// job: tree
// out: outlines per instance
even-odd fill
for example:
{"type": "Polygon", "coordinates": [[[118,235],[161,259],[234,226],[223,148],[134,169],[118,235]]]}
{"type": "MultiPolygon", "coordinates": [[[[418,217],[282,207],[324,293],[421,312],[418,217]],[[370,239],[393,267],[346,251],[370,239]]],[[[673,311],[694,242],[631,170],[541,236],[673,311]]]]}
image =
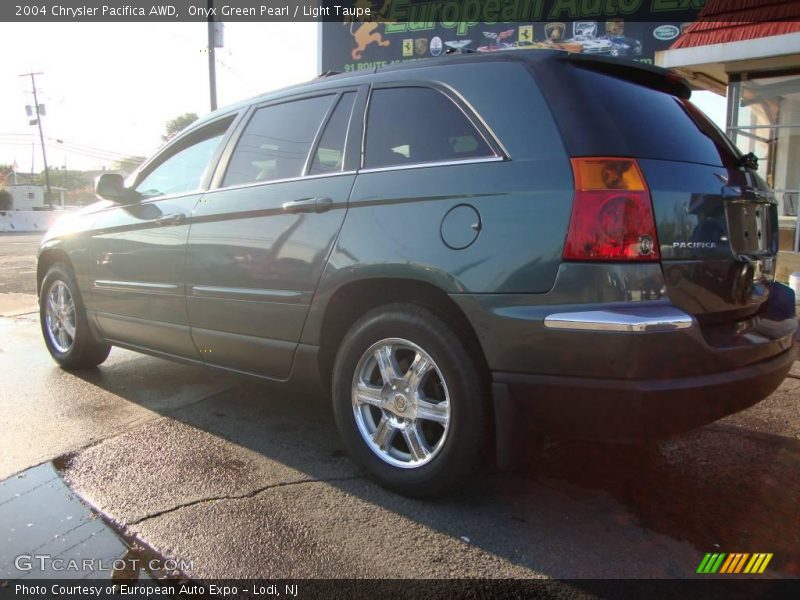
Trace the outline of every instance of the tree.
{"type": "Polygon", "coordinates": [[[11,193],[7,190],[3,188],[0,188],[0,212],[5,211],[11,210],[13,203],[13,199],[11,193]]]}
{"type": "MultiPolygon", "coordinates": [[[[82,171],[72,170],[65,171],[61,168],[49,168],[50,183],[52,187],[62,187],[68,190],[78,189],[86,185],[90,180],[82,171]]],[[[37,174],[33,176],[31,182],[35,185],[45,186],[47,182],[43,170],[37,174]]]]}
{"type": "Polygon", "coordinates": [[[187,112],[167,122],[165,126],[165,132],[162,136],[162,140],[166,142],[198,119],[198,115],[193,112],[187,112]]]}
{"type": "Polygon", "coordinates": [[[120,171],[126,174],[130,174],[134,171],[145,161],[145,157],[133,155],[131,155],[118,160],[113,163],[111,168],[115,171],[120,171]]]}
{"type": "Polygon", "coordinates": [[[0,164],[0,185],[3,185],[10,181],[13,170],[13,166],[9,164],[0,164]]]}

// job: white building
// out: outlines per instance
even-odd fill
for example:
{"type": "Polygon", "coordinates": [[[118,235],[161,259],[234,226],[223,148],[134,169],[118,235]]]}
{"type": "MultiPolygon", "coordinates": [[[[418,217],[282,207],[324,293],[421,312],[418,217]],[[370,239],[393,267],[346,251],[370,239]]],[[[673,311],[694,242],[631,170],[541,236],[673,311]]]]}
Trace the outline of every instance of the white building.
{"type": "MultiPolygon", "coordinates": [[[[48,207],[45,197],[45,187],[40,185],[12,184],[5,187],[12,195],[12,210],[19,210],[26,211],[47,209],[48,207]]],[[[53,205],[63,207],[64,203],[65,188],[51,186],[51,192],[53,196],[53,205]]]]}

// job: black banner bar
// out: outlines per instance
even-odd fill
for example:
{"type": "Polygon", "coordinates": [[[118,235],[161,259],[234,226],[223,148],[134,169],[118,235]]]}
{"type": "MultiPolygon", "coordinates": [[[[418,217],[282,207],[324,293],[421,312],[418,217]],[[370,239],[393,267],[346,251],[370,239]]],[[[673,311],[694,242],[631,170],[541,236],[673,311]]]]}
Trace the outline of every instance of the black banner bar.
{"type": "Polygon", "coordinates": [[[261,599],[301,600],[323,598],[332,600],[389,599],[399,598],[411,600],[417,598],[432,600],[528,598],[562,599],[577,598],[632,598],[689,599],[694,598],[735,600],[798,597],[800,582],[793,580],[741,579],[735,576],[726,577],[711,576],[692,580],[519,580],[500,579],[402,580],[210,580],[118,581],[77,579],[0,581],[0,600],[15,599],[63,598],[68,599],[109,598],[134,600],[146,598],[215,598],[220,600],[261,599]]]}
{"type": "MultiPolygon", "coordinates": [[[[207,0],[168,0],[164,2],[145,0],[5,0],[0,3],[0,22],[203,22],[212,17],[218,21],[277,22],[307,21],[350,22],[428,22],[459,23],[571,22],[583,20],[604,21],[614,19],[643,22],[688,21],[703,17],[702,11],[707,0],[214,0],[211,14],[207,0]]],[[[749,8],[748,13],[708,11],[708,21],[745,20],[749,22],[783,20],[796,20],[800,15],[774,10],[774,5],[767,3],[762,7],[749,8]]]]}

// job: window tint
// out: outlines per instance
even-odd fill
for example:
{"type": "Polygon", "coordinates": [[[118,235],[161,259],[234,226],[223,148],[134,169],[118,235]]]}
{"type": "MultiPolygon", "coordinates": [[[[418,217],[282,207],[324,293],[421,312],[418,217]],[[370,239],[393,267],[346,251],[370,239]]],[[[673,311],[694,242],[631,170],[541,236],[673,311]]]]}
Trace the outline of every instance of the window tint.
{"type": "Polygon", "coordinates": [[[318,174],[334,172],[342,170],[346,138],[355,95],[354,93],[346,93],[341,98],[334,112],[326,126],[315,154],[314,160],[309,171],[310,174],[318,174]]]}
{"type": "Polygon", "coordinates": [[[146,175],[144,179],[136,186],[136,191],[146,198],[184,193],[194,191],[199,189],[205,172],[225,132],[232,122],[232,118],[214,124],[195,135],[188,138],[185,144],[181,144],[178,149],[146,175]]]}
{"type": "Polygon", "coordinates": [[[410,87],[374,90],[371,97],[368,117],[365,162],[366,168],[488,156],[494,155],[492,151],[470,122],[454,103],[441,93],[429,88],[410,87]]]}
{"type": "Polygon", "coordinates": [[[246,127],[234,151],[223,182],[223,186],[290,178],[300,176],[316,133],[335,96],[327,95],[268,106],[257,110],[246,127]]]}
{"type": "Polygon", "coordinates": [[[575,154],[617,155],[701,163],[723,167],[736,162],[738,156],[730,141],[692,105],[667,93],[602,73],[582,69],[578,72],[581,97],[599,99],[579,117],[583,127],[578,126],[574,133],[578,139],[578,144],[570,144],[571,151],[575,154]],[[605,132],[609,128],[616,128],[617,132],[609,132],[587,147],[587,139],[595,140],[599,131],[605,132]]]}

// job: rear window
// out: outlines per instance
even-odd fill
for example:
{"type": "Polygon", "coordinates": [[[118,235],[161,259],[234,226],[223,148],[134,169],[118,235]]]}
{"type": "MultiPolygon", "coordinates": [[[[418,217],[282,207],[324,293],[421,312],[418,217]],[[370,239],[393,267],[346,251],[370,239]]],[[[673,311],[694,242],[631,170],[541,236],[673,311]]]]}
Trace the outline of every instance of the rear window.
{"type": "Polygon", "coordinates": [[[493,152],[480,134],[456,105],[442,93],[433,89],[420,87],[405,87],[373,90],[369,105],[364,166],[370,168],[474,158],[492,156],[493,152]]]}
{"type": "Polygon", "coordinates": [[[577,70],[576,85],[583,103],[591,103],[577,115],[562,115],[571,131],[569,136],[575,143],[568,145],[573,155],[606,155],[681,161],[729,167],[739,158],[733,145],[724,135],[702,112],[687,101],[642,85],[582,68],[577,70]]]}

